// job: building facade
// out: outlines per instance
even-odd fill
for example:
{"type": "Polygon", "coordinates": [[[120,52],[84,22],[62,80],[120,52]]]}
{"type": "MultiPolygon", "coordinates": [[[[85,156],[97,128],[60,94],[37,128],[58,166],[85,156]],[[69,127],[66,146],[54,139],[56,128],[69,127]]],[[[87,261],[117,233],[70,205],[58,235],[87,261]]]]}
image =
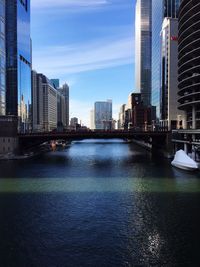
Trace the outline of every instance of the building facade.
{"type": "Polygon", "coordinates": [[[124,105],[121,105],[119,113],[118,125],[118,129],[124,129],[125,123],[125,112],[126,104],[122,104],[124,105]]]}
{"type": "Polygon", "coordinates": [[[200,44],[199,46],[200,38],[200,18],[199,14],[200,10],[200,2],[196,0],[182,0],[180,6],[179,14],[178,37],[178,108],[185,113],[185,123],[182,128],[184,128],[173,132],[173,141],[175,146],[175,150],[182,149],[187,153],[194,159],[200,161],[200,131],[199,133],[200,125],[200,92],[199,88],[200,84],[200,44]]]}
{"type": "Polygon", "coordinates": [[[0,116],[2,116],[6,114],[6,73],[6,62],[5,64],[6,58],[6,54],[5,35],[5,0],[1,0],[0,3],[0,116]]]}
{"type": "Polygon", "coordinates": [[[32,126],[31,117],[32,110],[31,95],[31,65],[32,61],[31,54],[30,23],[30,0],[7,0],[6,3],[6,115],[13,115],[18,117],[18,132],[27,132],[31,130],[31,124],[32,126]]]}
{"type": "Polygon", "coordinates": [[[55,87],[56,88],[58,88],[56,89],[60,88],[60,80],[58,79],[51,79],[50,78],[51,84],[52,82],[55,87]]]}
{"type": "Polygon", "coordinates": [[[179,30],[178,67],[178,82],[179,80],[178,89],[179,87],[178,94],[179,109],[184,111],[186,115],[186,129],[200,129],[200,95],[199,91],[200,79],[200,65],[199,61],[200,53],[200,48],[199,44],[200,38],[199,30],[200,24],[200,15],[199,17],[200,2],[188,0],[188,1],[183,0],[181,3],[179,19],[179,30]]]}
{"type": "Polygon", "coordinates": [[[178,19],[172,18],[165,18],[163,22],[161,37],[162,43],[162,47],[161,51],[162,55],[161,66],[161,96],[160,109],[161,113],[160,117],[161,121],[161,126],[170,129],[176,129],[178,126],[178,121],[182,118],[183,120],[183,113],[178,108],[177,102],[178,80],[178,19]]]}
{"type": "Polygon", "coordinates": [[[32,129],[33,127],[33,132],[39,132],[43,131],[43,87],[42,76],[37,73],[36,71],[32,71],[32,77],[31,81],[32,87],[32,107],[33,121],[32,119],[33,124],[32,129]]]}
{"type": "Polygon", "coordinates": [[[151,105],[151,69],[152,47],[152,0],[137,0],[136,5],[135,29],[135,70],[136,92],[141,93],[144,105],[148,106],[151,105]]]}
{"type": "Polygon", "coordinates": [[[66,127],[66,107],[65,98],[63,94],[58,91],[57,92],[57,128],[59,131],[63,131],[66,127]]]}
{"type": "Polygon", "coordinates": [[[38,74],[42,77],[42,90],[43,98],[42,96],[43,102],[43,131],[48,132],[48,131],[52,131],[57,129],[57,90],[52,84],[48,78],[42,74],[38,74]]]}
{"type": "Polygon", "coordinates": [[[63,121],[64,121],[64,124],[67,129],[69,126],[69,86],[65,83],[62,87],[58,89],[59,93],[63,95],[65,99],[65,117],[63,121]]]}
{"type": "Polygon", "coordinates": [[[95,124],[95,129],[104,130],[111,130],[112,128],[112,100],[106,100],[108,101],[103,101],[95,102],[94,108],[94,112],[95,120],[94,118],[95,124]]]}
{"type": "Polygon", "coordinates": [[[156,108],[156,114],[158,120],[160,117],[160,92],[161,86],[160,88],[161,80],[161,36],[162,24],[165,17],[174,18],[178,18],[178,14],[180,2],[180,0],[152,0],[152,105],[157,107],[156,108]]]}
{"type": "Polygon", "coordinates": [[[91,110],[90,111],[90,129],[94,130],[95,129],[94,116],[94,109],[93,109],[91,110]]]}

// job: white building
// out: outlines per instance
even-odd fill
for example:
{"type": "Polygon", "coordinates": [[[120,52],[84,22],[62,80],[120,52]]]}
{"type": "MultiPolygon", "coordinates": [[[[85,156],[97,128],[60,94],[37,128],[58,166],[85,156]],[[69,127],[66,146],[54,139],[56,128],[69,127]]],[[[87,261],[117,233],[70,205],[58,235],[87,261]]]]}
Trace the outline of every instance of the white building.
{"type": "Polygon", "coordinates": [[[174,18],[165,18],[163,22],[161,36],[162,40],[161,44],[162,44],[161,52],[162,56],[161,63],[162,61],[161,68],[161,104],[160,108],[161,116],[160,114],[161,122],[161,126],[166,127],[170,129],[176,128],[179,120],[183,119],[184,115],[182,111],[178,110],[178,97],[177,93],[178,89],[178,19],[174,18]]]}
{"type": "Polygon", "coordinates": [[[95,129],[95,125],[94,116],[94,110],[93,108],[90,112],[90,129],[93,129],[91,130],[95,129]]]}

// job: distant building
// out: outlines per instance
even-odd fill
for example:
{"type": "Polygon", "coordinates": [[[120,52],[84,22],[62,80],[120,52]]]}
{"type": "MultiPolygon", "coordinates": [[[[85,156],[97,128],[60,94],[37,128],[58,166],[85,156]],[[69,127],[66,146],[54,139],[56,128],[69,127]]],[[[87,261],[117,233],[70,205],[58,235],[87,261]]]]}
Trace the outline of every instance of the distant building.
{"type": "Polygon", "coordinates": [[[67,129],[69,126],[69,86],[65,83],[62,87],[58,89],[58,92],[64,96],[65,100],[65,108],[64,112],[65,114],[65,118],[63,118],[63,124],[67,129]]]}
{"type": "Polygon", "coordinates": [[[72,129],[76,129],[76,128],[78,124],[78,118],[74,117],[72,119],[71,117],[70,124],[70,128],[72,129]]]}
{"type": "Polygon", "coordinates": [[[137,0],[136,5],[135,28],[135,66],[136,64],[135,70],[136,92],[141,93],[142,99],[145,106],[151,106],[151,62],[152,56],[151,58],[152,52],[152,0],[137,0]]]}
{"type": "Polygon", "coordinates": [[[51,83],[55,86],[54,87],[58,89],[60,86],[60,80],[58,79],[50,79],[51,83]]]}
{"type": "Polygon", "coordinates": [[[95,129],[95,125],[94,116],[94,109],[90,111],[90,129],[93,129],[91,130],[95,129]]]}
{"type": "Polygon", "coordinates": [[[65,97],[61,92],[57,91],[57,128],[59,131],[63,131],[66,127],[66,106],[65,97]]]}
{"type": "Polygon", "coordinates": [[[118,123],[118,129],[124,129],[125,121],[125,112],[126,104],[123,104],[120,108],[119,116],[118,123]]]}
{"type": "Polygon", "coordinates": [[[42,77],[42,82],[43,106],[43,131],[51,131],[57,129],[57,90],[52,84],[48,78],[45,75],[41,74],[40,74],[38,75],[42,77]]]}
{"type": "Polygon", "coordinates": [[[33,121],[32,119],[33,125],[33,132],[39,132],[43,131],[43,84],[42,75],[39,75],[36,71],[32,71],[32,107],[33,121]]]}
{"type": "MultiPolygon", "coordinates": [[[[31,98],[31,71],[32,59],[30,31],[30,0],[10,0],[6,2],[6,31],[5,29],[6,37],[6,115],[13,115],[18,117],[18,132],[27,132],[31,130],[31,124],[32,126],[31,118],[32,114],[31,105],[32,105],[31,98]]],[[[3,30],[3,24],[1,24],[1,30],[3,30]]],[[[4,22],[3,20],[0,21],[4,22]]]]}
{"type": "Polygon", "coordinates": [[[160,109],[161,113],[160,117],[161,121],[161,127],[168,127],[168,129],[176,129],[177,125],[178,118],[184,113],[179,111],[177,102],[178,98],[177,96],[178,88],[178,19],[170,18],[165,18],[163,22],[162,33],[161,32],[162,40],[162,53],[161,76],[161,104],[160,109]]]}
{"type": "Polygon", "coordinates": [[[94,112],[95,120],[94,118],[95,124],[95,129],[99,129],[106,130],[112,129],[112,100],[106,100],[108,101],[103,101],[95,102],[94,108],[94,112]]]}
{"type": "Polygon", "coordinates": [[[145,106],[143,103],[142,97],[141,93],[131,93],[128,98],[128,102],[126,105],[122,105],[120,111],[120,117],[119,121],[121,121],[119,125],[121,127],[118,129],[136,129],[145,130],[151,128],[154,120],[155,120],[156,116],[156,107],[154,106],[145,106]]]}

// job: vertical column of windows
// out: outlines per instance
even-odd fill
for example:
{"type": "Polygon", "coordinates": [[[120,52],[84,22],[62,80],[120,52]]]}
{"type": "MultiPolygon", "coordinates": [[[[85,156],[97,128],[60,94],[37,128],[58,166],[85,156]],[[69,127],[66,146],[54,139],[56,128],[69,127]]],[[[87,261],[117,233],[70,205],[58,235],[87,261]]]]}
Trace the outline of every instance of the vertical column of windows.
{"type": "Polygon", "coordinates": [[[5,0],[0,0],[0,115],[5,115],[5,0]]]}

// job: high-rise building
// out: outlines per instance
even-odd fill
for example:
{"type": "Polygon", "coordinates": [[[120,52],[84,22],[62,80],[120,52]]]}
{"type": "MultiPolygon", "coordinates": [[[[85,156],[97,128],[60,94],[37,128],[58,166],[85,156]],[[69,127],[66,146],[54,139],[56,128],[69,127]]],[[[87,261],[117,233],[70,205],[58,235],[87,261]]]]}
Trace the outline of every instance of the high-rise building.
{"type": "Polygon", "coordinates": [[[32,71],[32,114],[33,118],[32,123],[33,123],[32,127],[34,132],[39,132],[43,131],[43,85],[42,76],[35,71],[32,71]]]}
{"type": "Polygon", "coordinates": [[[70,128],[75,129],[76,129],[76,128],[78,124],[78,118],[77,117],[73,117],[72,119],[71,117],[70,124],[70,128]]]}
{"type": "Polygon", "coordinates": [[[118,128],[119,129],[124,129],[125,123],[125,112],[126,104],[122,104],[124,105],[121,105],[119,113],[118,128]]]}
{"type": "Polygon", "coordinates": [[[69,127],[69,86],[65,83],[62,87],[57,90],[64,96],[65,100],[65,123],[64,123],[67,128],[69,127]]]}
{"type": "Polygon", "coordinates": [[[94,108],[95,124],[95,129],[109,130],[112,129],[112,100],[106,100],[108,101],[103,101],[95,102],[94,108]]]}
{"type": "Polygon", "coordinates": [[[5,71],[6,66],[5,61],[6,52],[5,41],[5,0],[0,0],[0,41],[0,116],[2,116],[6,114],[6,102],[5,104],[6,98],[6,85],[5,76],[6,78],[5,71]]]}
{"type": "Polygon", "coordinates": [[[42,80],[42,91],[43,97],[42,95],[43,103],[43,131],[51,131],[55,129],[57,129],[57,118],[58,120],[57,113],[57,89],[53,86],[51,82],[45,75],[41,74],[38,75],[41,76],[42,80]]]}
{"type": "Polygon", "coordinates": [[[61,92],[57,91],[57,128],[59,131],[63,131],[66,127],[66,108],[65,97],[61,92]]]}
{"type": "Polygon", "coordinates": [[[152,0],[137,0],[136,5],[135,33],[135,60],[136,58],[135,65],[136,65],[135,70],[136,91],[141,93],[144,105],[147,106],[151,105],[151,65],[152,43],[152,0]]]}
{"type": "MultiPolygon", "coordinates": [[[[200,2],[196,0],[182,0],[181,2],[179,16],[179,27],[178,40],[179,44],[178,49],[178,99],[178,105],[179,109],[184,111],[186,116],[186,129],[200,129],[200,92],[199,88],[200,84],[200,47],[199,43],[200,37],[200,18],[199,14],[200,6],[200,2]]],[[[196,138],[199,139],[199,136],[196,138]]]]}
{"type": "Polygon", "coordinates": [[[50,79],[50,80],[57,89],[60,87],[60,80],[58,79],[50,79]]]}
{"type": "Polygon", "coordinates": [[[31,115],[32,111],[31,104],[32,106],[31,97],[31,65],[32,61],[31,54],[30,23],[30,0],[7,0],[6,3],[6,115],[13,115],[18,117],[18,130],[21,132],[26,132],[31,130],[31,115]]]}
{"type": "Polygon", "coordinates": [[[95,129],[94,116],[94,110],[93,108],[90,112],[90,129],[93,129],[91,130],[95,129]]]}
{"type": "Polygon", "coordinates": [[[161,117],[160,115],[161,122],[161,126],[165,127],[169,129],[176,129],[178,120],[183,114],[178,108],[177,102],[178,80],[178,19],[172,18],[165,18],[163,22],[161,37],[162,43],[162,47],[161,51],[162,55],[161,66],[161,101],[160,105],[161,117]]]}
{"type": "Polygon", "coordinates": [[[161,73],[161,36],[162,24],[165,17],[176,18],[178,18],[178,13],[180,2],[180,0],[152,0],[152,105],[157,107],[156,108],[157,118],[160,118],[160,93],[161,85],[160,87],[161,81],[160,82],[161,73]]]}

